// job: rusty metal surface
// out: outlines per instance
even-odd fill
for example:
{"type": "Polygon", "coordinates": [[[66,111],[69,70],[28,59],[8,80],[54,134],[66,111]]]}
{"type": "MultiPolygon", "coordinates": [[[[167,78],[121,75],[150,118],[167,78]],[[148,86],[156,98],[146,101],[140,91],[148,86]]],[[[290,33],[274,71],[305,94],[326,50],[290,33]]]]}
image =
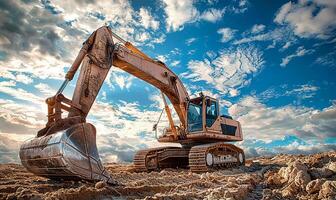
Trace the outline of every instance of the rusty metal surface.
{"type": "Polygon", "coordinates": [[[96,132],[94,126],[88,123],[82,123],[71,127],[63,131],[58,132],[54,134],[36,138],[25,142],[20,149],[19,155],[23,166],[27,168],[31,172],[38,175],[50,178],[61,179],[76,179],[76,178],[96,181],[103,180],[110,183],[114,183],[110,176],[104,168],[99,157],[96,145],[96,132]]]}

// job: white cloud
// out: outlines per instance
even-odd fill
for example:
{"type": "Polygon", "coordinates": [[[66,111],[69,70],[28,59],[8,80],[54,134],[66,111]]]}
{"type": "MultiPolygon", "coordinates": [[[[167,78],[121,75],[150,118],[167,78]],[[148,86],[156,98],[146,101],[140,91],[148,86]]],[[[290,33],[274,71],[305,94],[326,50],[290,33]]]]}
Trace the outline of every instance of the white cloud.
{"type": "MultiPolygon", "coordinates": [[[[181,74],[183,77],[188,78],[192,81],[196,82],[199,81],[204,81],[209,84],[214,86],[218,90],[224,93],[226,93],[233,89],[237,89],[249,84],[252,79],[252,76],[257,74],[261,69],[264,63],[262,52],[255,48],[251,46],[246,48],[240,47],[234,50],[228,50],[220,52],[218,57],[213,60],[206,59],[202,61],[196,60],[191,60],[188,64],[188,68],[191,72],[181,74]]],[[[232,94],[235,94],[235,90],[233,90],[232,94]]]]}
{"type": "Polygon", "coordinates": [[[237,30],[229,28],[222,28],[220,29],[216,32],[222,35],[221,40],[221,42],[227,42],[231,40],[231,38],[232,40],[236,31],[237,33],[237,30]]]}
{"type": "Polygon", "coordinates": [[[188,45],[189,46],[198,39],[195,38],[193,37],[188,39],[184,42],[188,45]]]}
{"type": "Polygon", "coordinates": [[[35,130],[35,131],[44,126],[46,122],[46,111],[44,114],[41,110],[47,111],[46,106],[40,105],[40,107],[31,103],[20,103],[9,100],[0,99],[0,124],[8,126],[1,126],[0,131],[5,131],[9,133],[33,135],[37,133],[29,131],[35,130]]]}
{"type": "Polygon", "coordinates": [[[33,83],[33,79],[26,75],[22,74],[18,74],[17,76],[16,74],[16,79],[14,79],[18,82],[21,82],[25,84],[29,84],[33,83]]]}
{"type": "Polygon", "coordinates": [[[112,77],[112,82],[117,84],[120,88],[121,89],[129,89],[131,87],[132,83],[132,81],[134,78],[133,76],[120,74],[113,74],[112,77]]]}
{"type": "Polygon", "coordinates": [[[229,95],[232,97],[238,96],[239,95],[239,91],[236,89],[230,89],[229,91],[229,95]]]}
{"type": "Polygon", "coordinates": [[[280,23],[283,21],[284,21],[285,18],[288,13],[291,9],[292,5],[292,2],[289,2],[283,5],[282,6],[278,12],[274,20],[275,22],[280,23]]]}
{"type": "Polygon", "coordinates": [[[214,59],[217,55],[214,51],[210,50],[211,51],[207,51],[206,54],[210,59],[214,59]]]}
{"type": "Polygon", "coordinates": [[[31,102],[43,102],[44,105],[44,101],[43,97],[39,97],[21,88],[17,87],[16,88],[16,83],[12,81],[3,81],[1,82],[0,83],[0,92],[1,92],[10,96],[17,99],[17,100],[21,100],[31,102]]]}
{"type": "Polygon", "coordinates": [[[1,134],[1,131],[0,133],[0,163],[18,163],[18,156],[17,151],[19,148],[20,144],[18,141],[8,138],[5,134],[1,134]]]}
{"type": "Polygon", "coordinates": [[[189,50],[187,54],[190,55],[192,55],[197,51],[193,49],[191,50],[189,50]]]}
{"type": "Polygon", "coordinates": [[[166,21],[167,30],[170,31],[175,31],[183,29],[183,24],[188,23],[195,22],[199,16],[199,12],[194,5],[194,1],[192,0],[187,0],[183,1],[177,0],[163,0],[164,5],[164,9],[167,16],[166,21]]]}
{"type": "Polygon", "coordinates": [[[319,87],[309,84],[304,84],[302,85],[298,85],[289,89],[287,85],[282,85],[281,84],[279,88],[272,87],[264,91],[259,95],[262,100],[275,99],[280,97],[287,96],[295,97],[298,104],[303,99],[308,99],[314,97],[319,89],[319,87]]]}
{"type": "Polygon", "coordinates": [[[205,11],[200,15],[200,19],[211,22],[215,22],[220,20],[223,16],[225,12],[225,9],[220,9],[222,10],[211,8],[205,11]]]}
{"type": "Polygon", "coordinates": [[[160,24],[159,21],[155,20],[151,14],[150,14],[148,10],[142,7],[143,8],[140,8],[139,14],[141,18],[140,22],[141,22],[144,27],[144,28],[148,29],[149,28],[153,28],[151,29],[156,30],[158,29],[160,24]]]}
{"type": "Polygon", "coordinates": [[[281,66],[283,67],[287,65],[292,59],[297,57],[301,57],[305,55],[313,53],[315,51],[312,49],[307,50],[302,46],[298,47],[298,48],[294,54],[289,55],[282,59],[282,61],[280,65],[281,66]]]}
{"type": "MultiPolygon", "coordinates": [[[[42,54],[38,49],[34,49],[29,52],[22,52],[14,57],[11,57],[7,60],[0,60],[0,65],[2,66],[2,70],[7,71],[7,73],[15,72],[28,74],[31,76],[39,77],[41,79],[51,78],[56,79],[64,79],[64,69],[66,66],[70,66],[70,63],[56,57],[46,54],[42,54]]],[[[21,75],[18,79],[27,83],[31,83],[31,78],[27,76],[21,75]]]]}
{"type": "Polygon", "coordinates": [[[259,99],[253,96],[248,96],[243,98],[237,103],[233,105],[229,108],[229,114],[241,122],[243,129],[245,139],[254,139],[266,141],[270,141],[283,138],[286,135],[295,135],[302,139],[308,140],[313,138],[322,141],[326,138],[336,136],[336,105],[334,104],[329,107],[319,110],[307,107],[289,105],[277,107],[269,107],[265,104],[261,103],[259,99]]]}
{"type": "Polygon", "coordinates": [[[169,54],[176,55],[181,55],[181,50],[180,49],[175,47],[173,50],[171,50],[169,54]]]}
{"type": "Polygon", "coordinates": [[[251,32],[255,34],[257,33],[261,33],[260,32],[264,31],[266,26],[262,24],[256,24],[252,27],[251,32]]]}
{"type": "MultiPolygon", "coordinates": [[[[7,72],[6,70],[1,72],[0,73],[0,77],[7,79],[14,80],[12,81],[23,83],[27,85],[33,83],[33,78],[32,80],[31,76],[25,75],[28,73],[14,73],[8,70],[7,72]]],[[[30,73],[29,75],[31,75],[30,73]]]]}
{"type": "Polygon", "coordinates": [[[318,0],[314,0],[312,1],[300,1],[296,3],[289,2],[283,5],[279,10],[274,20],[278,24],[290,26],[293,30],[295,34],[301,37],[317,37],[323,39],[329,38],[333,35],[333,31],[336,27],[336,5],[333,0],[328,0],[324,1],[318,0]]]}
{"type": "Polygon", "coordinates": [[[166,36],[162,34],[161,36],[157,37],[152,40],[154,44],[155,43],[159,43],[157,44],[162,43],[165,41],[166,36]]]}
{"type": "Polygon", "coordinates": [[[0,71],[0,77],[4,78],[9,79],[15,80],[15,75],[13,75],[13,73],[9,71],[0,71]]]}
{"type": "Polygon", "coordinates": [[[141,33],[136,35],[135,38],[136,41],[142,42],[146,41],[150,39],[150,37],[149,33],[145,32],[143,32],[141,33]]]}
{"type": "Polygon", "coordinates": [[[272,41],[273,45],[272,43],[273,48],[274,48],[276,44],[280,43],[281,44],[286,44],[284,43],[289,42],[293,43],[296,39],[296,38],[290,30],[290,29],[286,27],[281,27],[283,28],[276,28],[273,30],[266,32],[261,32],[257,34],[250,33],[245,35],[243,34],[241,39],[238,39],[233,42],[233,44],[240,44],[256,42],[258,41],[259,42],[272,41]]]}
{"type": "Polygon", "coordinates": [[[283,45],[282,49],[287,49],[293,44],[291,43],[293,42],[289,41],[284,44],[286,45],[283,45]]]}
{"type": "Polygon", "coordinates": [[[34,87],[38,89],[40,92],[45,94],[49,96],[55,95],[56,94],[56,90],[55,90],[48,85],[44,83],[40,83],[34,86],[34,87]]]}
{"type": "Polygon", "coordinates": [[[331,66],[329,67],[335,68],[336,64],[336,52],[334,51],[332,52],[330,52],[322,56],[317,58],[315,62],[315,63],[326,66],[331,66]]]}
{"type": "Polygon", "coordinates": [[[180,61],[178,60],[176,60],[172,62],[171,65],[172,66],[176,66],[180,64],[180,61]]]}
{"type": "Polygon", "coordinates": [[[249,2],[246,0],[239,0],[238,2],[238,6],[234,6],[230,8],[231,11],[237,14],[246,12],[248,7],[249,2]]]}
{"type": "Polygon", "coordinates": [[[167,17],[166,20],[166,28],[168,31],[175,31],[182,30],[184,25],[184,24],[197,22],[198,21],[206,21],[214,23],[215,22],[220,20],[223,16],[226,10],[226,8],[221,9],[211,8],[207,9],[201,13],[195,6],[195,1],[193,0],[186,0],[182,1],[176,0],[163,0],[164,8],[165,13],[167,17]]]}
{"type": "MultiPolygon", "coordinates": [[[[163,37],[161,32],[156,32],[160,24],[146,8],[140,8],[139,13],[133,9],[129,1],[98,1],[94,3],[88,2],[84,5],[83,3],[76,1],[56,1],[51,4],[47,2],[41,2],[42,5],[26,8],[28,4],[22,4],[22,7],[28,14],[31,9],[43,10],[45,13],[49,13],[42,6],[46,3],[60,11],[57,15],[50,15],[51,20],[43,20],[50,23],[41,28],[52,27],[58,36],[58,39],[53,46],[57,51],[62,60],[71,61],[77,52],[72,49],[79,49],[82,43],[77,41],[83,41],[95,30],[106,23],[110,25],[113,31],[126,40],[132,42],[136,45],[148,38],[159,38],[162,40],[163,37]]],[[[42,38],[46,36],[40,33],[38,37],[42,38]]],[[[45,16],[36,16],[36,19],[40,17],[44,19],[45,16]]],[[[156,43],[154,41],[147,42],[150,44],[156,43]]]]}
{"type": "Polygon", "coordinates": [[[294,90],[286,91],[286,95],[297,94],[295,95],[300,95],[300,98],[304,99],[311,98],[314,96],[316,91],[318,91],[319,87],[307,84],[303,84],[305,85],[301,85],[297,88],[292,89],[294,90]]]}
{"type": "Polygon", "coordinates": [[[160,61],[164,63],[166,63],[168,60],[167,56],[162,55],[158,55],[156,58],[160,61]]]}

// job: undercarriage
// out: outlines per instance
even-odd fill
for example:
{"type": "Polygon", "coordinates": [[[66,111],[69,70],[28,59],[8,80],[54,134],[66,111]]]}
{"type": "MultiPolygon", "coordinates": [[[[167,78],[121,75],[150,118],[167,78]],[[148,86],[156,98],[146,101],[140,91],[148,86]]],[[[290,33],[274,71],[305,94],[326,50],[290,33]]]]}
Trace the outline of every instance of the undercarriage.
{"type": "Polygon", "coordinates": [[[141,172],[145,172],[165,169],[166,168],[187,168],[189,167],[192,172],[205,172],[215,170],[222,169],[239,166],[245,164],[245,158],[243,150],[235,146],[235,145],[222,142],[214,143],[200,145],[179,147],[164,147],[152,148],[138,151],[134,157],[134,166],[136,171],[141,172]]]}

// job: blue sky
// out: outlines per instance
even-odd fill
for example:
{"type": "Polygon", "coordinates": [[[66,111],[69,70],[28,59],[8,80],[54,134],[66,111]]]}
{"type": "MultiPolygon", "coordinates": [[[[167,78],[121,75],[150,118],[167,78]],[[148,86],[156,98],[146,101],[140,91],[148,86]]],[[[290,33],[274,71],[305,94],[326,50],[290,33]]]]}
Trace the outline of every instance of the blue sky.
{"type": "MultiPolygon", "coordinates": [[[[60,85],[66,72],[71,64],[85,39],[96,29],[105,24],[109,25],[113,31],[137,46],[149,55],[164,62],[181,78],[191,95],[198,94],[200,91],[220,99],[222,113],[231,115],[242,123],[245,141],[236,144],[244,148],[248,156],[269,155],[279,153],[307,153],[332,150],[336,150],[336,81],[335,77],[336,67],[336,6],[334,0],[294,1],[248,1],[242,0],[230,1],[204,0],[114,1],[89,1],[83,2],[47,1],[20,1],[0,2],[0,62],[0,162],[18,162],[17,152],[21,142],[34,136],[46,121],[46,107],[44,99],[54,94],[60,85]]],[[[92,122],[97,128],[98,148],[104,161],[130,161],[135,151],[142,148],[158,145],[151,130],[159,115],[163,106],[158,90],[146,83],[116,68],[112,68],[90,113],[88,121],[92,122]]],[[[70,98],[75,82],[73,81],[64,93],[70,98]]],[[[161,128],[167,123],[164,119],[161,128]]]]}

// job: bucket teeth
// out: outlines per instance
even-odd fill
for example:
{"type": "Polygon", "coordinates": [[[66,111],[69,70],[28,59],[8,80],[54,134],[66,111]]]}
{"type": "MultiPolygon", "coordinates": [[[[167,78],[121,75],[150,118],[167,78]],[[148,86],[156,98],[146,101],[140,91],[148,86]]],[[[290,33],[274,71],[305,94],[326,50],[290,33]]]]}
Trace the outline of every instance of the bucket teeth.
{"type": "Polygon", "coordinates": [[[91,181],[98,181],[102,180],[112,184],[116,184],[112,179],[101,163],[96,145],[96,131],[93,125],[86,123],[80,123],[62,131],[49,135],[35,138],[26,142],[21,145],[19,155],[23,166],[29,171],[37,175],[55,179],[83,179],[91,181]]]}

